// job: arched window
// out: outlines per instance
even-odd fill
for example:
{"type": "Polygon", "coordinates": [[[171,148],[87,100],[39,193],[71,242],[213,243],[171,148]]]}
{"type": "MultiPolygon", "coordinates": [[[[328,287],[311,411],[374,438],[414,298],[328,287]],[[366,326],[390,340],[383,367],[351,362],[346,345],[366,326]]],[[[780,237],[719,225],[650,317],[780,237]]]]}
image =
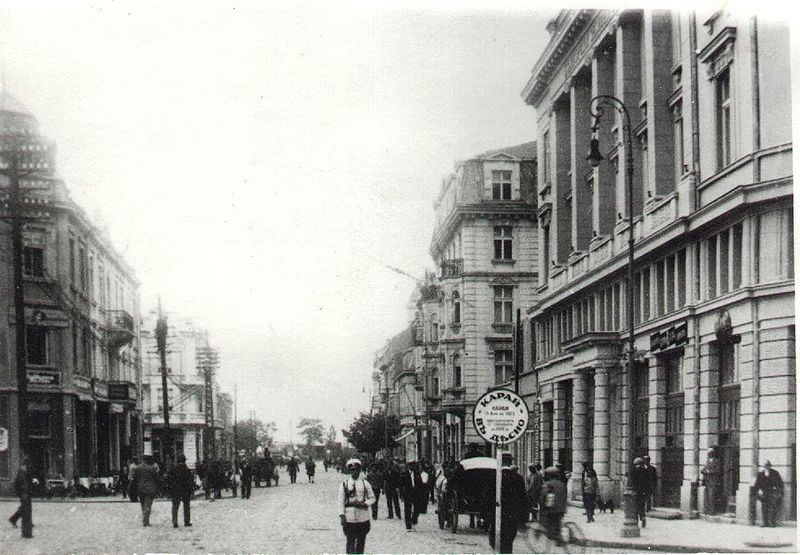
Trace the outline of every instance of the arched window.
{"type": "Polygon", "coordinates": [[[455,324],[460,324],[461,316],[461,308],[460,295],[457,290],[453,292],[452,299],[453,305],[452,322],[455,324]]]}
{"type": "Polygon", "coordinates": [[[453,387],[455,388],[462,387],[462,371],[460,359],[460,355],[456,354],[452,358],[453,368],[453,387]]]}

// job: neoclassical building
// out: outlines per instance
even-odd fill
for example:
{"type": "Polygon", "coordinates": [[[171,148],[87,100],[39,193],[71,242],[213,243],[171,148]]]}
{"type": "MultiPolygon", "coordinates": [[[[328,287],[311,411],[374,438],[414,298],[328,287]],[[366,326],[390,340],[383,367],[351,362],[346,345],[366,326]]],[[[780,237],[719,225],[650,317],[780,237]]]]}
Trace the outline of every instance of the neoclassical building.
{"type": "Polygon", "coordinates": [[[753,16],[734,15],[724,9],[706,13],[629,10],[563,10],[548,26],[551,38],[522,93],[525,102],[537,109],[539,170],[537,182],[538,276],[535,299],[527,311],[525,373],[521,384],[535,415],[533,457],[547,465],[561,461],[579,477],[583,461],[591,462],[598,473],[603,495],[619,498],[632,457],[649,454],[659,475],[656,505],[748,519],[751,479],[766,459],[783,475],[786,486],[786,514],[793,515],[796,489],[793,196],[789,41],[789,27],[753,16]],[[630,194],[625,181],[626,129],[618,111],[607,106],[595,133],[604,159],[595,169],[586,162],[594,121],[589,101],[598,94],[618,97],[630,113],[634,171],[630,194]],[[635,335],[632,372],[627,371],[626,277],[629,226],[633,226],[635,249],[633,294],[635,335]],[[700,483],[710,447],[721,460],[722,494],[713,499],[700,483]],[[627,209],[628,195],[632,194],[633,212],[627,209]]]}
{"type": "MultiPolygon", "coordinates": [[[[54,142],[40,135],[36,118],[19,102],[5,93],[0,104],[0,128],[3,134],[15,134],[25,137],[27,157],[20,168],[26,176],[20,181],[27,220],[23,229],[23,271],[26,329],[26,362],[28,389],[28,413],[26,417],[32,472],[40,481],[59,478],[74,479],[107,478],[118,472],[124,459],[140,454],[142,431],[140,395],[141,387],[138,280],[128,264],[70,196],[64,183],[56,173],[54,142]]],[[[0,330],[0,427],[9,431],[9,450],[0,451],[0,491],[9,492],[19,462],[16,365],[10,227],[4,224],[0,228],[5,255],[0,266],[0,313],[6,316],[0,330]]],[[[4,190],[8,179],[2,176],[4,190]]]]}

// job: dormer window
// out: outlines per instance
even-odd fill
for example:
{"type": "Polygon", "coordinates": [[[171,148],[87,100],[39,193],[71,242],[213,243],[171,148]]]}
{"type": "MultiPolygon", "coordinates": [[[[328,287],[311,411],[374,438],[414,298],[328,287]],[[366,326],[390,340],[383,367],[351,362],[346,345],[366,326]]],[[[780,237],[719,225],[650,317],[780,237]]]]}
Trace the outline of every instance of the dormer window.
{"type": "Polygon", "coordinates": [[[492,170],[492,196],[493,200],[511,200],[512,196],[511,191],[512,190],[511,183],[512,172],[509,170],[492,170]]]}

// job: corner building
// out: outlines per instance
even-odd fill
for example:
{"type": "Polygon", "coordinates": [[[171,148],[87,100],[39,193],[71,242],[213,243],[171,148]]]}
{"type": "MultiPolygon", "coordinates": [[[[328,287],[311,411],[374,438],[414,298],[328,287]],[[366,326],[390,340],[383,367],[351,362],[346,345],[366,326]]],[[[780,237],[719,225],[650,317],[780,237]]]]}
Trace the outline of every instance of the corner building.
{"type": "MultiPolygon", "coordinates": [[[[56,173],[54,142],[40,135],[36,117],[14,98],[5,94],[0,105],[0,126],[3,134],[16,134],[30,139],[21,167],[20,189],[23,200],[23,278],[26,330],[26,362],[28,393],[27,425],[32,473],[41,482],[50,479],[79,480],[87,488],[92,479],[108,478],[118,473],[125,459],[141,454],[142,423],[140,398],[141,376],[139,353],[139,284],[134,272],[70,196],[66,186],[56,173]]],[[[4,224],[0,229],[4,255],[0,267],[0,314],[6,315],[0,330],[0,427],[9,429],[9,450],[0,451],[0,492],[10,493],[15,471],[19,465],[16,362],[10,227],[4,224]]]]}
{"type": "Polygon", "coordinates": [[[444,459],[460,460],[466,449],[488,452],[489,447],[478,435],[472,424],[472,413],[476,399],[489,388],[509,385],[514,376],[513,333],[517,310],[532,305],[537,266],[536,213],[536,144],[532,142],[485,153],[457,164],[455,173],[444,179],[435,205],[435,224],[430,253],[440,270],[439,286],[440,310],[424,313],[428,359],[437,370],[436,385],[439,393],[427,408],[439,424],[439,439],[444,459]]]}
{"type": "Polygon", "coordinates": [[[548,26],[551,38],[522,94],[538,112],[538,226],[540,253],[536,301],[528,311],[527,346],[533,360],[522,386],[535,403],[536,455],[546,465],[561,461],[573,471],[572,492],[577,490],[582,461],[591,461],[598,474],[603,495],[619,500],[632,457],[649,454],[659,476],[655,504],[708,514],[726,513],[747,522],[751,492],[749,485],[761,463],[769,459],[786,482],[784,519],[794,517],[796,491],[794,270],[789,27],[723,11],[707,12],[564,10],[548,26]],[[597,135],[604,160],[594,169],[586,161],[592,126],[590,99],[599,94],[613,95],[623,101],[631,117],[634,166],[632,215],[627,210],[625,130],[617,111],[606,107],[597,135]],[[626,295],[628,232],[632,224],[635,237],[634,294],[635,349],[632,374],[627,371],[626,295]],[[722,493],[715,497],[701,484],[707,449],[714,447],[722,461],[722,493]]]}

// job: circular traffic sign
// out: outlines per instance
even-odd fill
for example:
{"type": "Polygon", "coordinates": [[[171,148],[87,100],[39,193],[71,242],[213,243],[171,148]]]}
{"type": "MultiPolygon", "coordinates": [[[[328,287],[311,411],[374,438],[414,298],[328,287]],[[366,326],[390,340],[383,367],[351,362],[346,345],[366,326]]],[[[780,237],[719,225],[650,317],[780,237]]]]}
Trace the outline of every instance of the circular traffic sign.
{"type": "Polygon", "coordinates": [[[486,441],[497,444],[506,444],[515,442],[527,428],[529,417],[529,410],[524,400],[516,393],[507,389],[496,389],[486,393],[477,400],[473,413],[473,424],[478,434],[486,441]]]}

